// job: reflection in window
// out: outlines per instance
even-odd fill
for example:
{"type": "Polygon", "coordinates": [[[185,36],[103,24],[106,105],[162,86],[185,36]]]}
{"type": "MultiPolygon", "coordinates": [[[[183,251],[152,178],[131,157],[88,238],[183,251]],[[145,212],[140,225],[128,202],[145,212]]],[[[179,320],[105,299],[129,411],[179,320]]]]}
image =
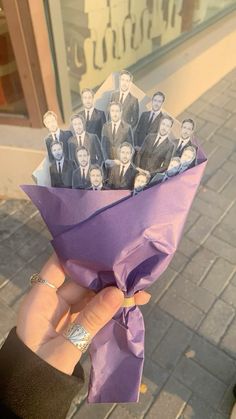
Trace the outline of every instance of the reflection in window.
{"type": "Polygon", "coordinates": [[[79,104],[79,92],[85,87],[94,87],[100,85],[112,71],[127,68],[184,34],[191,31],[206,22],[212,17],[220,14],[230,6],[236,4],[236,0],[178,0],[101,0],[97,1],[91,0],[78,1],[70,0],[61,0],[61,8],[67,55],[67,59],[70,83],[73,107],[79,104]]]}

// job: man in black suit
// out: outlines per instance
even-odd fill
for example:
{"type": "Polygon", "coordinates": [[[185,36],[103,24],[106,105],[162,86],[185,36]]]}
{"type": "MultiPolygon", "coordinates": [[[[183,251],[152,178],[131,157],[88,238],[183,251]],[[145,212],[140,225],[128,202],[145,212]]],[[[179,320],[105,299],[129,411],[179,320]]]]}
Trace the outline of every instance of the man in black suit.
{"type": "Polygon", "coordinates": [[[187,146],[189,147],[185,147],[182,154],[180,159],[181,161],[181,165],[179,173],[181,173],[186,170],[195,166],[196,164],[196,147],[192,146],[187,146]]]}
{"type": "Polygon", "coordinates": [[[72,182],[73,162],[65,158],[63,151],[63,144],[57,141],[56,141],[51,144],[51,152],[54,160],[51,164],[49,170],[50,170],[51,184],[52,187],[65,188],[71,188],[72,182]]]}
{"type": "Polygon", "coordinates": [[[83,146],[79,148],[78,148],[76,152],[77,161],[79,167],[77,168],[73,171],[72,180],[72,188],[77,189],[86,189],[91,186],[89,174],[90,164],[90,158],[89,151],[83,146]]]}
{"type": "Polygon", "coordinates": [[[89,151],[91,164],[97,164],[101,165],[103,161],[103,155],[100,142],[96,134],[90,134],[85,131],[85,121],[82,115],[76,114],[71,116],[71,123],[73,131],[75,135],[70,138],[68,142],[69,154],[69,158],[74,161],[76,165],[78,165],[76,157],[76,152],[77,148],[83,146],[89,151]]]}
{"type": "Polygon", "coordinates": [[[156,172],[164,172],[168,168],[174,149],[174,144],[168,137],[171,131],[172,126],[174,121],[170,116],[165,114],[161,120],[159,129],[158,134],[150,134],[146,137],[142,147],[140,151],[137,156],[137,162],[136,166],[138,166],[145,170],[149,171],[152,176],[156,172]]]}
{"type": "Polygon", "coordinates": [[[94,93],[92,89],[86,88],[84,89],[83,89],[81,94],[83,106],[84,106],[84,110],[78,114],[82,115],[86,122],[86,131],[91,134],[96,134],[99,139],[100,140],[101,140],[101,136],[102,128],[104,124],[106,121],[106,117],[104,111],[96,109],[94,106],[94,93]]]}
{"type": "Polygon", "coordinates": [[[172,157],[169,165],[166,171],[161,173],[157,172],[153,177],[150,183],[161,183],[170,178],[178,174],[180,170],[181,166],[181,161],[179,157],[172,157]]]}
{"type": "Polygon", "coordinates": [[[149,174],[146,172],[137,172],[137,173],[134,180],[134,184],[133,195],[135,195],[143,190],[148,183],[149,183],[150,179],[150,174],[149,174]]]}
{"type": "Polygon", "coordinates": [[[174,141],[175,148],[174,152],[174,156],[182,158],[181,157],[186,147],[192,146],[196,148],[196,152],[197,151],[197,147],[196,145],[192,143],[191,139],[193,135],[195,127],[195,123],[194,122],[191,118],[187,119],[184,119],[181,124],[181,131],[180,138],[175,140],[174,141]]]}
{"type": "Polygon", "coordinates": [[[103,186],[103,173],[102,168],[98,165],[92,165],[89,170],[89,174],[91,186],[87,189],[96,190],[106,190],[107,188],[103,186]]]}
{"type": "Polygon", "coordinates": [[[72,135],[71,131],[65,131],[61,130],[58,126],[57,116],[53,111],[49,111],[44,114],[43,118],[43,122],[46,128],[48,129],[49,133],[48,137],[45,138],[45,141],[47,149],[49,160],[51,162],[55,161],[51,152],[51,145],[54,141],[61,142],[63,145],[63,151],[64,155],[67,159],[69,158],[68,149],[68,140],[71,136],[72,135]]]}
{"type": "Polygon", "coordinates": [[[164,93],[157,91],[152,97],[152,111],[146,111],[142,113],[135,131],[134,136],[134,143],[136,151],[140,150],[146,136],[151,133],[157,133],[159,129],[160,121],[163,115],[161,110],[165,97],[164,93]]]}
{"type": "Polygon", "coordinates": [[[122,105],[122,119],[127,123],[133,128],[137,125],[139,117],[139,103],[137,98],[130,93],[131,86],[133,77],[132,74],[125,70],[120,71],[119,86],[119,90],[113,92],[111,98],[111,102],[120,102],[122,105]]]}
{"type": "Polygon", "coordinates": [[[118,102],[112,102],[110,105],[110,111],[111,121],[104,124],[102,131],[102,139],[101,144],[105,162],[107,166],[112,166],[114,160],[118,159],[117,151],[119,146],[124,142],[127,142],[133,145],[133,136],[131,127],[127,123],[122,120],[122,105],[118,102]]]}
{"type": "Polygon", "coordinates": [[[136,168],[132,163],[132,159],[134,152],[134,150],[131,144],[126,141],[119,146],[118,151],[119,159],[119,163],[112,167],[110,172],[108,184],[111,189],[133,189],[134,183],[134,179],[137,172],[136,168]]]}

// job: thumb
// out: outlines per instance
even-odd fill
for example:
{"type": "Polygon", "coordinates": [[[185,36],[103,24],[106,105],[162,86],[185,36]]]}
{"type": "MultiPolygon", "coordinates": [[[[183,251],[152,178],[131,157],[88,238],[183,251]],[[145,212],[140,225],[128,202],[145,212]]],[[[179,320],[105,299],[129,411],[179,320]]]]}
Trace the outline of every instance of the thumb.
{"type": "Polygon", "coordinates": [[[107,287],[97,294],[85,307],[79,314],[74,323],[78,323],[81,325],[93,336],[103,327],[108,323],[121,306],[123,302],[124,298],[124,294],[118,288],[114,287],[107,287]]]}

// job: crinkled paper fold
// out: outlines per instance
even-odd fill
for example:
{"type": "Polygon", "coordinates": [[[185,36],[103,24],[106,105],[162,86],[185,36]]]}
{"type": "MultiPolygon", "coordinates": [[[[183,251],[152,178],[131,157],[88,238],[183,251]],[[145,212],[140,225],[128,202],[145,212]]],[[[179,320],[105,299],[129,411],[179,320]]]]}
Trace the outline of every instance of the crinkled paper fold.
{"type": "MultiPolygon", "coordinates": [[[[147,288],[164,272],[171,260],[179,243],[186,219],[206,165],[206,158],[201,154],[200,164],[176,176],[161,184],[155,185],[134,196],[128,191],[116,191],[112,190],[98,191],[54,188],[26,185],[22,187],[39,210],[53,237],[52,244],[67,274],[80,285],[97,291],[109,285],[117,285],[127,296],[131,296],[136,292],[147,288]]],[[[144,357],[144,324],[142,315],[138,307],[122,308],[115,316],[96,336],[90,346],[90,352],[92,365],[88,398],[88,402],[134,402],[138,400],[144,357]]]]}

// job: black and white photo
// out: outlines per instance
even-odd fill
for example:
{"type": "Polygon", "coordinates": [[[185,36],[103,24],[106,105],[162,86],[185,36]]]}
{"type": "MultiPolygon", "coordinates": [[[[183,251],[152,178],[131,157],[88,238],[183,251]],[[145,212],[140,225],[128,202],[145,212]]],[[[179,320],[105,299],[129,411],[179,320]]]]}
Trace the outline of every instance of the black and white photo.
{"type": "Polygon", "coordinates": [[[82,115],[86,122],[86,131],[91,134],[96,134],[99,139],[100,140],[101,140],[101,136],[102,128],[106,120],[105,112],[102,110],[97,109],[94,105],[94,93],[92,89],[86,88],[84,89],[83,89],[81,93],[81,97],[84,109],[78,114],[82,115]]]}
{"type": "Polygon", "coordinates": [[[45,138],[45,142],[47,150],[49,161],[52,162],[54,161],[54,158],[51,152],[51,144],[56,141],[62,143],[63,147],[63,151],[66,158],[70,157],[69,156],[68,149],[68,141],[72,134],[69,130],[65,131],[61,130],[58,125],[58,119],[56,113],[52,111],[48,111],[44,114],[43,118],[43,122],[45,126],[48,130],[49,131],[49,135],[45,138]]]}
{"type": "Polygon", "coordinates": [[[134,154],[134,148],[129,142],[125,142],[119,146],[118,150],[119,164],[114,165],[111,169],[109,177],[109,187],[112,189],[133,189],[135,175],[136,175],[137,171],[135,167],[132,162],[132,158],[134,154]]]}
{"type": "Polygon", "coordinates": [[[86,124],[83,116],[78,114],[74,114],[71,118],[71,124],[74,135],[70,138],[68,142],[69,154],[69,159],[74,161],[77,165],[76,153],[76,149],[83,146],[89,151],[91,164],[97,164],[101,165],[103,161],[103,155],[100,142],[96,134],[89,134],[85,129],[86,124]]]}
{"type": "Polygon", "coordinates": [[[72,179],[72,188],[75,189],[86,189],[91,186],[89,174],[90,164],[90,156],[89,151],[85,148],[87,147],[81,146],[83,147],[79,147],[76,151],[76,158],[78,166],[73,172],[72,179]]]}
{"type": "Polygon", "coordinates": [[[67,188],[71,188],[72,184],[73,162],[67,159],[64,154],[63,149],[63,144],[57,141],[56,141],[51,144],[51,152],[54,160],[51,164],[49,168],[51,180],[51,187],[67,188]]]}

